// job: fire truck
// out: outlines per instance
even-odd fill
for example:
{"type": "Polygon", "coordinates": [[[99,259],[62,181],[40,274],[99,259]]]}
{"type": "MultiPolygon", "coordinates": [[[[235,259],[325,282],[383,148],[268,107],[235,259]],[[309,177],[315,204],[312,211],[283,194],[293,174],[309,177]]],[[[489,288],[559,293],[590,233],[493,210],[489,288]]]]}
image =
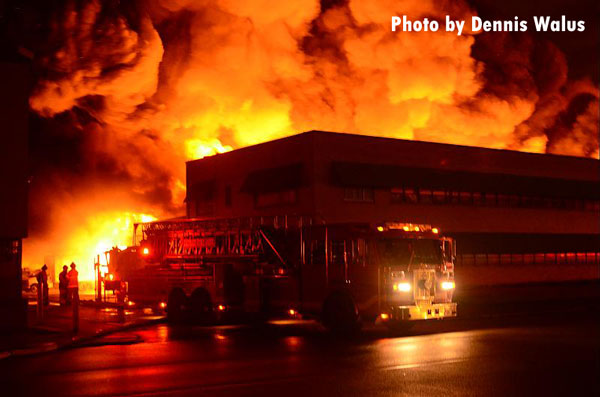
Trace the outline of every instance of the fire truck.
{"type": "Polygon", "coordinates": [[[207,220],[181,219],[136,224],[134,244],[125,251],[130,259],[118,261],[111,271],[126,282],[129,305],[165,308],[170,321],[191,317],[201,321],[210,321],[230,315],[252,314],[267,318],[285,315],[319,318],[330,329],[357,329],[362,322],[374,321],[397,327],[419,320],[439,319],[457,316],[457,305],[453,302],[455,245],[451,238],[441,236],[439,230],[429,225],[397,222],[384,222],[377,224],[329,224],[311,217],[295,216],[275,216],[271,217],[207,220]]]}

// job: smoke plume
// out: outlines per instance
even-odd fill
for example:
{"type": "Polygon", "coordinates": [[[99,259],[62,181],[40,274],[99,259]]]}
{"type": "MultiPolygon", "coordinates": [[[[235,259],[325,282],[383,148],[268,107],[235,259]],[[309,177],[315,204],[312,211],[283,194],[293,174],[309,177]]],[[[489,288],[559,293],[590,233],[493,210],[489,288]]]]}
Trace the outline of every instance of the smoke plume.
{"type": "MultiPolygon", "coordinates": [[[[304,131],[316,129],[536,152],[598,157],[598,87],[589,79],[569,80],[566,57],[551,42],[535,40],[527,33],[462,34],[440,32],[390,32],[390,17],[397,14],[438,20],[442,28],[445,16],[467,20],[478,12],[466,2],[406,0],[290,1],[177,0],[125,2],[66,1],[50,15],[49,33],[36,54],[41,75],[30,103],[33,110],[43,117],[48,136],[39,139],[70,143],[69,162],[55,156],[38,171],[33,214],[45,228],[33,231],[30,245],[32,255],[52,248],[60,258],[66,257],[73,243],[63,243],[60,236],[71,236],[83,224],[96,225],[99,217],[110,223],[117,213],[129,219],[148,214],[158,217],[180,215],[184,194],[184,161],[304,131]]],[[[95,241],[93,231],[86,240],[95,241]]]]}

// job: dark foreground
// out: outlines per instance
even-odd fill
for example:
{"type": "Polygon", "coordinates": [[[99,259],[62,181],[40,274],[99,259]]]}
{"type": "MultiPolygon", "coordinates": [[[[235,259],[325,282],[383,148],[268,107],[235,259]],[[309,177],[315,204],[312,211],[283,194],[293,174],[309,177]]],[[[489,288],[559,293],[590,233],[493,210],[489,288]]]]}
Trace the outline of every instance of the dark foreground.
{"type": "Polygon", "coordinates": [[[96,341],[94,346],[81,347],[32,357],[15,357],[0,361],[0,368],[3,378],[3,395],[29,395],[38,396],[61,395],[195,395],[325,396],[468,395],[480,396],[543,395],[600,395],[600,330],[597,314],[579,310],[558,315],[505,316],[420,324],[404,336],[392,336],[382,329],[371,327],[355,338],[334,338],[313,322],[292,322],[250,327],[194,327],[170,328],[165,325],[157,325],[136,331],[118,334],[96,341]]]}

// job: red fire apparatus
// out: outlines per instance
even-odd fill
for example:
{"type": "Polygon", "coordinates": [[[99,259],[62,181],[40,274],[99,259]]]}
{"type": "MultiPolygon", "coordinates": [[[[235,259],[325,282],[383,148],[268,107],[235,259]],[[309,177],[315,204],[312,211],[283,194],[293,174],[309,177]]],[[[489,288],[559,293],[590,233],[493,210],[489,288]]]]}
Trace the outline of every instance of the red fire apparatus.
{"type": "Polygon", "coordinates": [[[454,263],[455,249],[452,239],[440,235],[438,230],[428,225],[392,222],[377,224],[327,224],[310,217],[294,216],[209,220],[181,219],[137,224],[135,235],[141,235],[141,241],[126,251],[130,259],[118,261],[111,271],[127,282],[129,305],[166,307],[169,320],[179,320],[187,315],[206,320],[237,313],[254,313],[266,316],[289,315],[320,318],[329,328],[355,328],[363,321],[380,321],[392,327],[415,320],[438,319],[457,316],[457,306],[452,300],[454,289],[454,263]]]}

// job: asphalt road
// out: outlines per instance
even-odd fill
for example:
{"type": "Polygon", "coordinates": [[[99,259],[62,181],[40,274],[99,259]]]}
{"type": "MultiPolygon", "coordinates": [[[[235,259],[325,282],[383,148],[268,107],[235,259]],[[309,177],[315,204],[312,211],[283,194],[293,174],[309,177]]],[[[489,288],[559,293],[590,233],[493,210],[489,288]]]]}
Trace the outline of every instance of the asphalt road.
{"type": "Polygon", "coordinates": [[[0,361],[0,371],[5,377],[2,388],[8,395],[125,395],[296,396],[382,396],[413,395],[426,396],[471,395],[475,396],[552,395],[576,396],[585,395],[600,395],[600,328],[596,314],[576,312],[555,316],[511,316],[419,324],[405,336],[394,336],[379,328],[369,328],[357,337],[345,338],[333,337],[312,322],[287,322],[251,327],[189,327],[175,328],[159,325],[131,332],[114,335],[94,345],[32,357],[16,357],[0,361]]]}

